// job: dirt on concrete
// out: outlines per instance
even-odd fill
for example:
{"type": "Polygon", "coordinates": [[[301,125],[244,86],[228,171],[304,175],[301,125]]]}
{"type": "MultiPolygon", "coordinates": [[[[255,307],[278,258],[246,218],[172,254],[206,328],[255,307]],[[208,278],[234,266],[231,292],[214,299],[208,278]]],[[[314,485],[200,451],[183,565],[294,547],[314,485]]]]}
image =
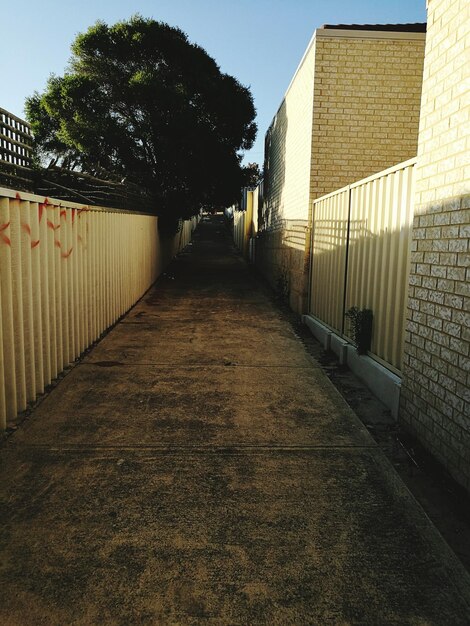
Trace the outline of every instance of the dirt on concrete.
{"type": "Polygon", "coordinates": [[[470,499],[467,493],[423,447],[406,429],[393,418],[389,410],[346,365],[340,364],[334,352],[327,352],[295,314],[273,293],[273,300],[292,327],[310,355],[314,358],[362,422],[396,470],[403,481],[470,573],[470,499]]]}
{"type": "Polygon", "coordinates": [[[46,396],[0,447],[0,624],[7,626],[129,624],[437,624],[467,625],[470,612],[470,576],[413,497],[363,423],[338,392],[320,364],[299,340],[300,330],[292,327],[234,248],[220,216],[203,219],[192,245],[179,255],[158,283],[46,396]]]}

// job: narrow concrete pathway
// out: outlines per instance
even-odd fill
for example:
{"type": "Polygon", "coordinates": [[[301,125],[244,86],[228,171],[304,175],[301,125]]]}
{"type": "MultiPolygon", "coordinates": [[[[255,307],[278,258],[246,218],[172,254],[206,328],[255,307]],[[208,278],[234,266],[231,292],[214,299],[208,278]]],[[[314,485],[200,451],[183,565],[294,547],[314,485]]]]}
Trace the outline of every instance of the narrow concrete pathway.
{"type": "Polygon", "coordinates": [[[0,450],[0,623],[8,626],[86,624],[322,624],[430,624],[455,626],[470,623],[470,579],[398,478],[377,446],[280,316],[232,246],[220,217],[204,219],[192,244],[172,265],[166,275],[51,393],[0,450]]]}

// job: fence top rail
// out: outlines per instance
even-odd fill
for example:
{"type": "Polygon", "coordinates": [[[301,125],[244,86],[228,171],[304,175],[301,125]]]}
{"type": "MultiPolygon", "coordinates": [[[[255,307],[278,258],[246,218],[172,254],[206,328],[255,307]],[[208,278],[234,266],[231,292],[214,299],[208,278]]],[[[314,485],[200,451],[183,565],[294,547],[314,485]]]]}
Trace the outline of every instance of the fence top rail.
{"type": "Polygon", "coordinates": [[[313,202],[314,204],[318,203],[336,195],[347,192],[350,190],[363,185],[372,181],[394,173],[402,169],[416,165],[417,161],[417,157],[413,157],[413,158],[395,165],[358,181],[317,198],[313,202]]]}
{"type": "Polygon", "coordinates": [[[59,199],[47,196],[42,196],[34,194],[28,192],[18,191],[12,189],[0,187],[0,199],[4,197],[19,200],[32,202],[65,208],[101,212],[122,213],[136,215],[146,215],[155,217],[155,213],[140,211],[131,211],[127,209],[112,208],[99,206],[59,199]]]}

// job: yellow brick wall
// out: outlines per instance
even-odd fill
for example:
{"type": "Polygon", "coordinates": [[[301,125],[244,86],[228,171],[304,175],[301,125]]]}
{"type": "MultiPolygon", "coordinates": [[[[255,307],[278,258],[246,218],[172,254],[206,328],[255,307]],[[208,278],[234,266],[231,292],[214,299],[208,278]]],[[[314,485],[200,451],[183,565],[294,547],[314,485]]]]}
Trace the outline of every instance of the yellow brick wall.
{"type": "MultiPolygon", "coordinates": [[[[318,29],[315,34],[276,114],[266,137],[264,202],[259,226],[261,231],[281,231],[278,237],[265,237],[256,262],[274,285],[281,276],[287,275],[289,284],[295,286],[296,295],[293,301],[305,304],[307,297],[307,269],[303,277],[299,276],[300,268],[308,268],[309,241],[301,242],[307,256],[299,262],[296,249],[296,268],[291,267],[290,254],[279,252],[278,239],[283,242],[283,250],[291,245],[289,237],[283,234],[290,221],[304,220],[304,233],[308,229],[311,205],[314,198],[415,156],[417,147],[418,122],[424,50],[424,34],[364,33],[360,31],[329,31],[318,29]]],[[[294,309],[300,313],[299,304],[294,309]]]]}
{"type": "Polygon", "coordinates": [[[458,481],[470,491],[470,182],[469,157],[470,151],[470,3],[466,0],[430,0],[428,4],[428,29],[425,58],[421,117],[420,122],[414,220],[400,418],[458,481]]]}
{"type": "Polygon", "coordinates": [[[308,49],[302,61],[267,134],[267,146],[265,164],[265,228],[280,228],[282,220],[299,219],[306,219],[309,201],[310,161],[312,126],[313,94],[313,81],[315,61],[315,48],[312,44],[308,49]]]}
{"type": "Polygon", "coordinates": [[[311,181],[313,199],[348,184],[416,156],[424,53],[424,35],[397,33],[394,38],[384,38],[380,32],[376,37],[361,37],[360,31],[354,36],[326,36],[333,31],[317,31],[314,88],[312,171],[311,181]]]}
{"type": "Polygon", "coordinates": [[[466,0],[432,0],[429,4],[428,29],[431,34],[426,49],[426,56],[419,137],[417,194],[416,199],[418,205],[423,205],[440,198],[451,198],[469,192],[470,140],[469,126],[470,122],[470,51],[469,43],[470,23],[470,2],[466,0]]]}
{"type": "Polygon", "coordinates": [[[255,256],[257,268],[265,275],[279,298],[285,301],[295,311],[299,313],[306,311],[308,294],[306,279],[308,272],[310,234],[307,220],[287,220],[281,229],[261,231],[256,240],[256,252],[255,256]]]}

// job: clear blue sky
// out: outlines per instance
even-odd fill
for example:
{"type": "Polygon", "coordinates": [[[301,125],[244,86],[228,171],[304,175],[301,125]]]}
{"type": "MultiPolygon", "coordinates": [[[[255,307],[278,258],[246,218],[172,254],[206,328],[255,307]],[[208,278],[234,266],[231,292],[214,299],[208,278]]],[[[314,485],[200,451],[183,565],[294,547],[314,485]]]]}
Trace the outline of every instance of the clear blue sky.
{"type": "Polygon", "coordinates": [[[202,46],[217,62],[223,71],[231,74],[252,90],[258,115],[258,137],[255,145],[244,160],[262,163],[264,135],[277,109],[315,29],[325,23],[389,23],[422,22],[426,20],[425,0],[74,0],[19,0],[9,3],[8,16],[3,10],[4,26],[0,40],[2,87],[0,94],[0,106],[22,117],[25,98],[36,90],[42,91],[50,73],[62,74],[70,57],[70,45],[77,33],[82,32],[99,19],[111,24],[136,13],[177,26],[186,32],[190,40],[202,46]]]}

